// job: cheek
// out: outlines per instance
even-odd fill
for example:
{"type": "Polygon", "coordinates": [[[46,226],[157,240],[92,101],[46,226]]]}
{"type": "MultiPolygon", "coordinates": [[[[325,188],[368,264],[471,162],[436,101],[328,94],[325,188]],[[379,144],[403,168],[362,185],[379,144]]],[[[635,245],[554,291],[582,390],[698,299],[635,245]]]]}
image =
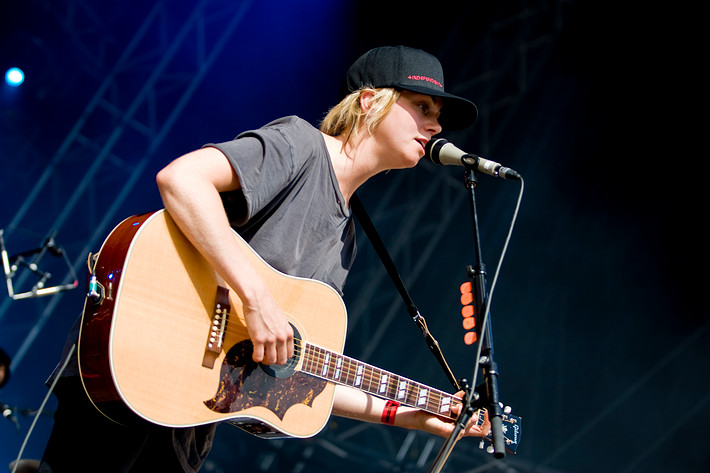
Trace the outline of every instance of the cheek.
{"type": "Polygon", "coordinates": [[[417,122],[416,111],[402,105],[399,102],[394,104],[387,117],[389,119],[397,126],[404,130],[412,127],[416,129],[417,127],[417,122]]]}

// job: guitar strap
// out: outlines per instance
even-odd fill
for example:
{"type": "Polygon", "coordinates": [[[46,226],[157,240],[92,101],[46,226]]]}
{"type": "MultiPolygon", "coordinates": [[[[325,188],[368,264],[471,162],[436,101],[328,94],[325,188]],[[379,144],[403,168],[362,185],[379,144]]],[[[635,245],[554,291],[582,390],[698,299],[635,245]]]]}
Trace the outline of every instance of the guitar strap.
{"type": "Polygon", "coordinates": [[[350,207],[381,260],[383,264],[399,293],[405,303],[408,312],[424,337],[427,345],[441,366],[449,380],[455,389],[460,390],[462,388],[454,376],[441,350],[439,344],[429,331],[425,318],[420,313],[409,294],[385,246],[357,194],[353,194],[350,200],[350,207]]]}

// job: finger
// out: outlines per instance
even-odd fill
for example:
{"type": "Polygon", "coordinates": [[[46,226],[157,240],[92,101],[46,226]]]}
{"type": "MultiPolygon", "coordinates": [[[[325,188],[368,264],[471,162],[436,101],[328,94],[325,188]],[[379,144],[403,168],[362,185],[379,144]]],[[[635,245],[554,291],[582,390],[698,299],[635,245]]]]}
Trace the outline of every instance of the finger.
{"type": "Polygon", "coordinates": [[[264,345],[259,343],[253,343],[253,353],[252,358],[254,362],[259,363],[264,359],[264,345]]]}
{"type": "Polygon", "coordinates": [[[287,359],[289,359],[293,357],[294,355],[294,341],[292,337],[288,342],[287,345],[287,359]]]}
{"type": "Polygon", "coordinates": [[[294,355],[294,335],[293,330],[290,324],[288,324],[287,327],[288,332],[287,345],[287,358],[289,359],[293,357],[294,355]]]}
{"type": "Polygon", "coordinates": [[[264,355],[262,363],[267,364],[275,364],[278,360],[278,356],[277,347],[275,343],[268,343],[264,345],[264,355]]]}
{"type": "Polygon", "coordinates": [[[289,353],[288,344],[287,342],[278,343],[275,347],[276,354],[277,356],[276,363],[282,365],[286,363],[290,357],[288,354],[289,353]]]}
{"type": "Polygon", "coordinates": [[[291,357],[293,357],[294,351],[294,342],[293,331],[290,325],[287,325],[285,334],[282,340],[278,341],[276,346],[277,354],[278,358],[277,363],[282,364],[286,364],[291,357]]]}

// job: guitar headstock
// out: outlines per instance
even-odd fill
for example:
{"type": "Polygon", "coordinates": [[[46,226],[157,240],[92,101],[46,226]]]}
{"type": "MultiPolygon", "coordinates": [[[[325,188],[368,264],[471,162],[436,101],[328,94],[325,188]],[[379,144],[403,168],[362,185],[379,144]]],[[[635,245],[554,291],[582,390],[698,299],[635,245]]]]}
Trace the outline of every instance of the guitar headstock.
{"type": "MultiPolygon", "coordinates": [[[[512,454],[517,453],[517,449],[522,432],[522,419],[519,417],[505,412],[501,414],[502,426],[502,431],[504,436],[505,446],[507,451],[512,454]]],[[[480,448],[485,448],[491,454],[493,450],[492,441],[492,433],[489,431],[489,434],[481,440],[480,448]]]]}

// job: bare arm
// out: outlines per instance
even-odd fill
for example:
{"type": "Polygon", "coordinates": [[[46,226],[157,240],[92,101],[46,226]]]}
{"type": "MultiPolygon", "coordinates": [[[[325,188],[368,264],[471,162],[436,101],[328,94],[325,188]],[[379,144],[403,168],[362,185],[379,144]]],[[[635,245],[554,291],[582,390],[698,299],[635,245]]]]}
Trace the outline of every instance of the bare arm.
{"type": "MultiPolygon", "coordinates": [[[[382,415],[386,401],[358,390],[344,386],[338,385],[336,389],[332,414],[363,421],[377,423],[381,422],[382,415]]],[[[453,432],[454,423],[415,408],[401,406],[397,409],[394,426],[423,431],[440,436],[447,437],[453,432]]],[[[487,435],[490,429],[490,425],[486,416],[486,422],[480,428],[476,426],[472,418],[462,435],[481,437],[487,435]]],[[[456,409],[455,405],[453,413],[457,414],[456,409]]]]}
{"type": "Polygon", "coordinates": [[[238,245],[228,221],[219,193],[240,188],[239,179],[225,156],[215,148],[204,148],[185,155],[173,161],[159,172],[156,179],[165,208],[186,236],[243,301],[245,317],[250,336],[254,346],[253,360],[257,362],[284,364],[293,354],[293,333],[284,313],[275,302],[261,278],[257,274],[238,245]]]}
{"type": "MultiPolygon", "coordinates": [[[[254,361],[259,362],[284,364],[293,354],[293,333],[284,313],[276,303],[262,280],[248,261],[235,239],[227,218],[219,193],[240,188],[239,179],[226,157],[216,148],[204,148],[185,155],[173,161],[159,172],[156,179],[165,208],[183,232],[244,303],[244,312],[250,337],[254,346],[254,361]]],[[[333,414],[370,422],[380,422],[385,401],[354,389],[337,386],[333,414]]],[[[453,424],[419,410],[402,406],[398,410],[395,420],[395,425],[411,429],[417,429],[444,436],[451,433],[453,424]]],[[[465,435],[485,435],[482,430],[469,427],[465,435]]]]}

